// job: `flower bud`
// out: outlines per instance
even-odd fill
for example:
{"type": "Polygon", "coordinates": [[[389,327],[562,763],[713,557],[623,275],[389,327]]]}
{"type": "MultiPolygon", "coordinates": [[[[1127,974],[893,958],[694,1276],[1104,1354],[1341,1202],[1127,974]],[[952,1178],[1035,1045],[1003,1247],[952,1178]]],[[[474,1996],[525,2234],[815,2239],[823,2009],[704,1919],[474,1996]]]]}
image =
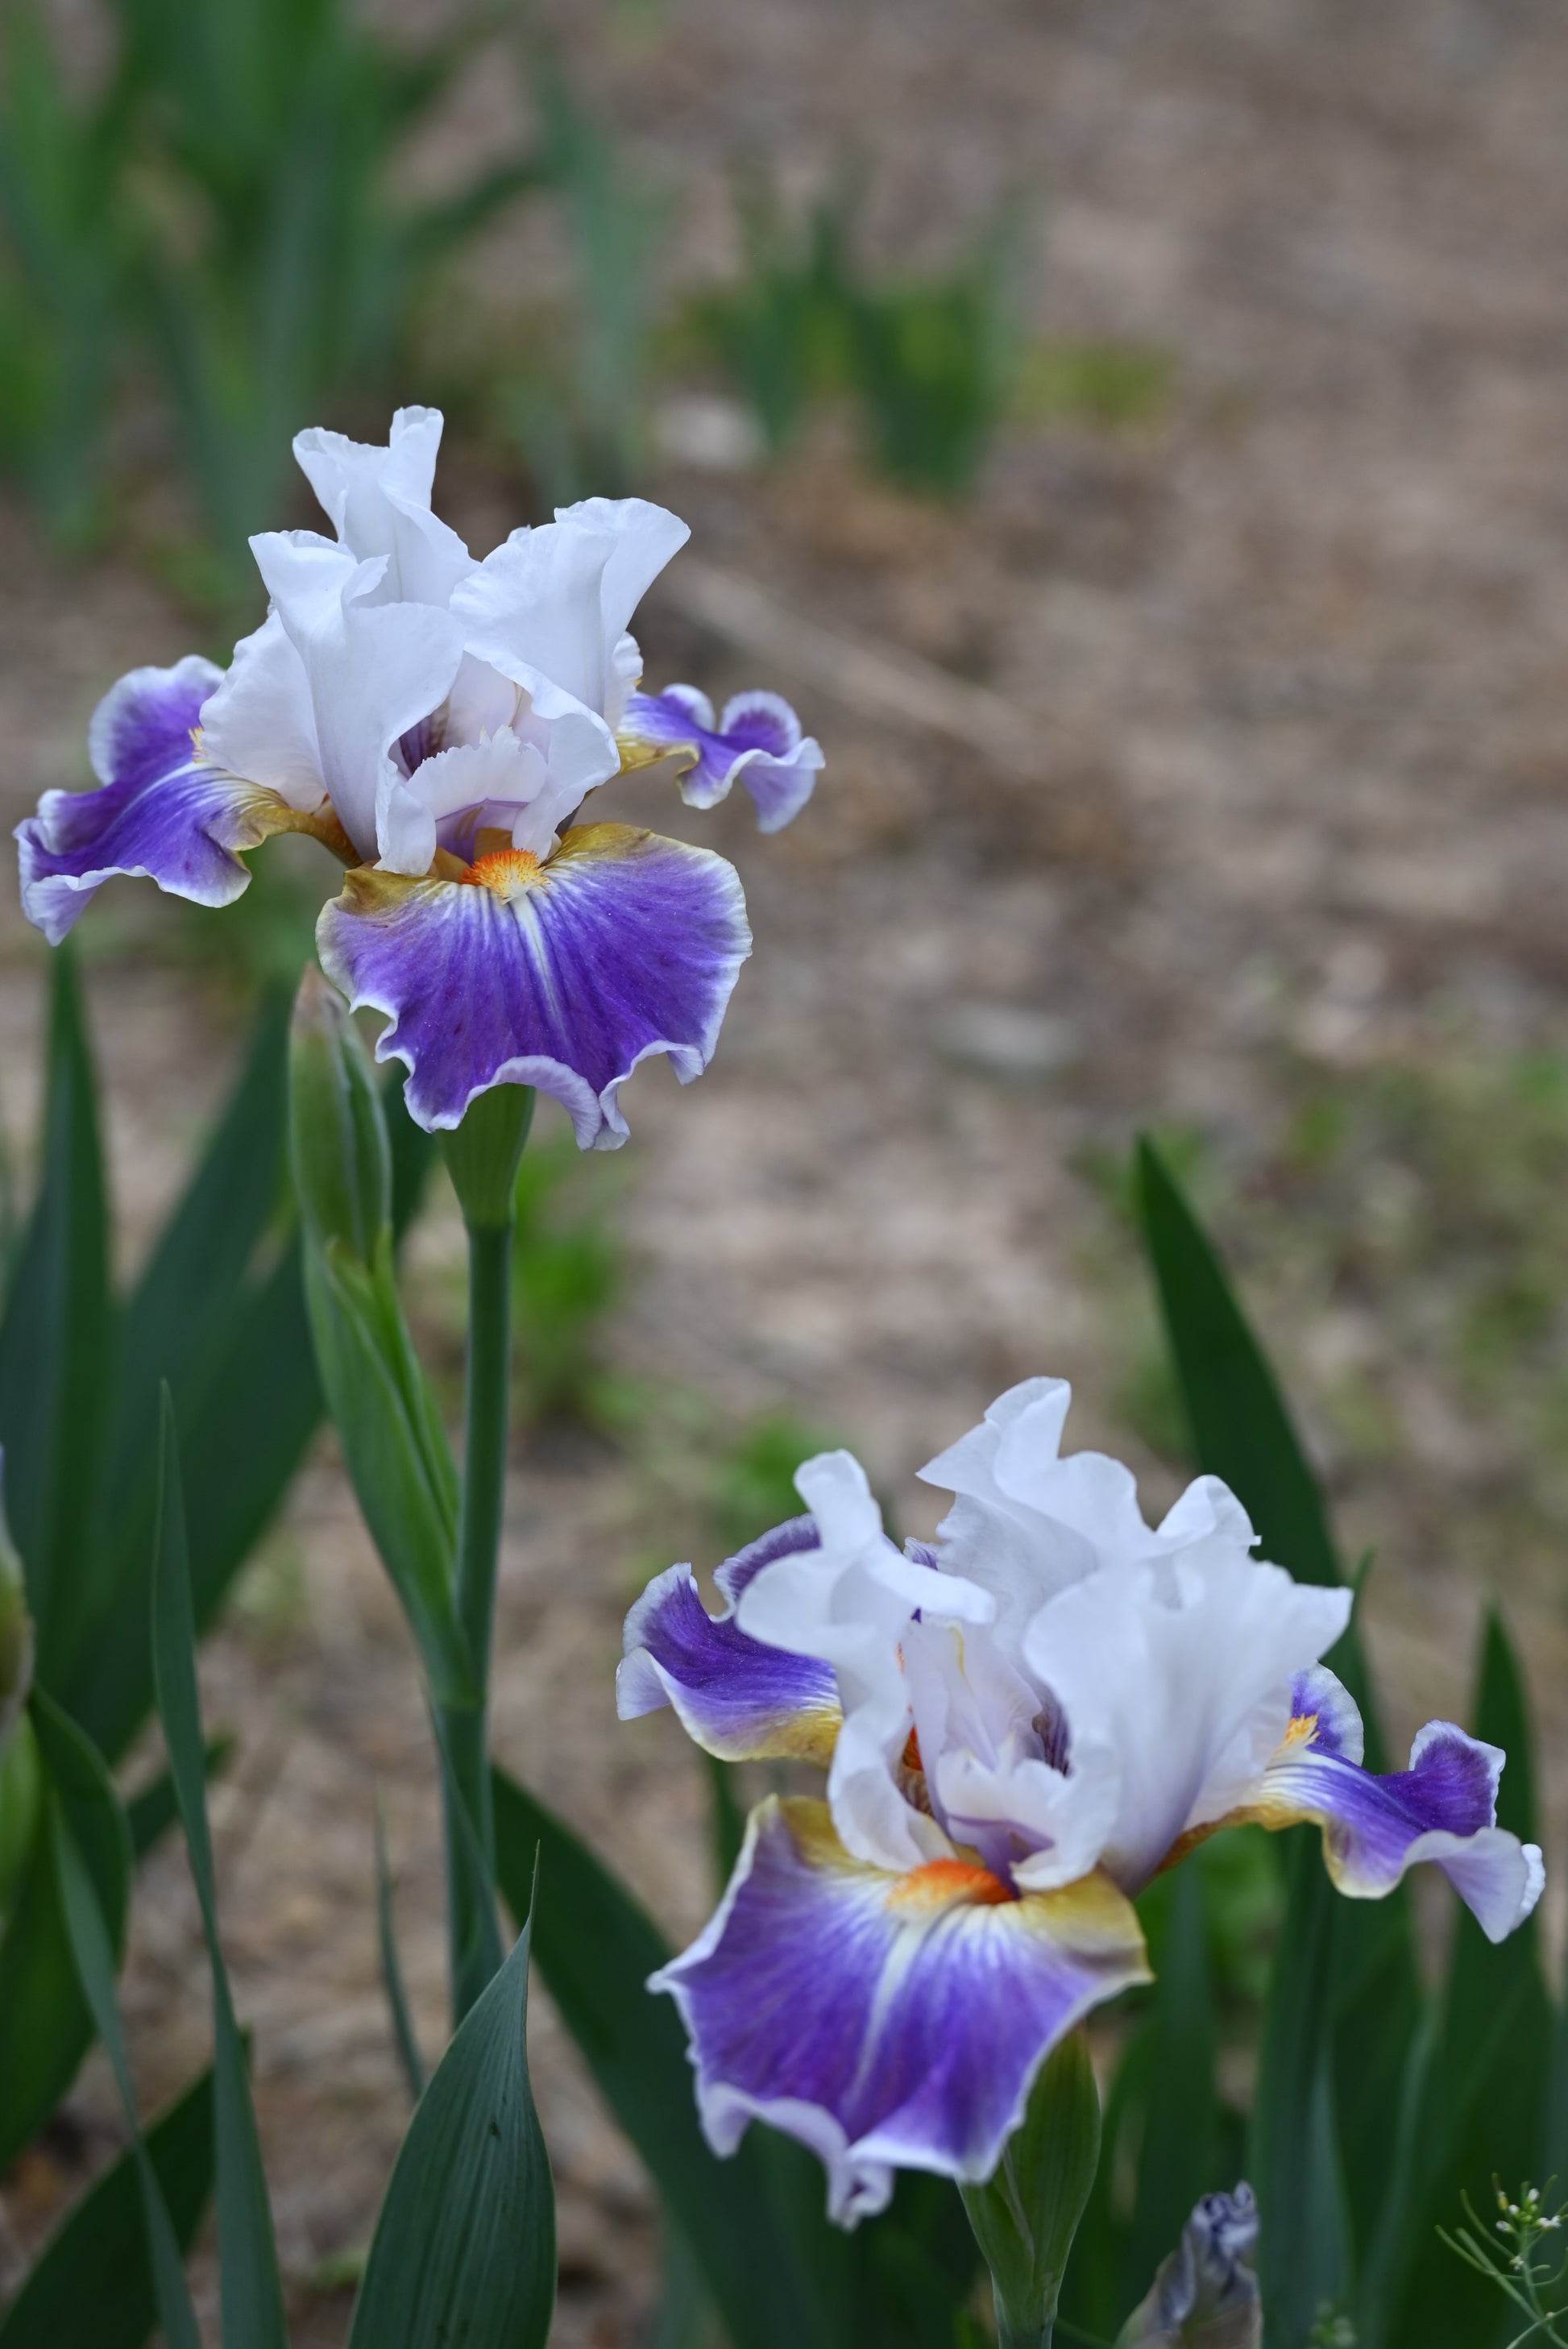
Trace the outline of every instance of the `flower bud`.
{"type": "Polygon", "coordinates": [[[1257,2207],[1251,2189],[1243,2181],[1233,2194],[1219,2192],[1202,2197],[1186,2223],[1180,2244],[1161,2263],[1150,2292],[1118,2336],[1118,2349],[1260,2349],[1264,2317],[1253,2265],[1258,2233],[1257,2207]]]}
{"type": "Polygon", "coordinates": [[[1098,2093],[1084,2033],[1076,2029],[1053,2051],[1036,2077],[1023,2121],[1008,2140],[996,2170],[986,2182],[960,2189],[973,2231],[992,2273],[1000,2341],[1019,2349],[1043,2349],[1051,2340],[1063,2271],[1096,2176],[1101,2124],[1098,2093]]]}
{"type": "Polygon", "coordinates": [[[369,1262],[380,1234],[389,1226],[391,1192],[390,1154],[379,1094],[369,1058],[341,998],[316,969],[309,968],[302,979],[293,1015],[290,1048],[291,1162],[302,1217],[312,1238],[320,1244],[337,1238],[359,1259],[369,1262]]]}
{"type": "Polygon", "coordinates": [[[444,1137],[447,1163],[467,1226],[478,1230],[502,1230],[511,1224],[514,1185],[534,1109],[533,1088],[505,1082],[479,1094],[470,1102],[459,1125],[444,1137]]]}

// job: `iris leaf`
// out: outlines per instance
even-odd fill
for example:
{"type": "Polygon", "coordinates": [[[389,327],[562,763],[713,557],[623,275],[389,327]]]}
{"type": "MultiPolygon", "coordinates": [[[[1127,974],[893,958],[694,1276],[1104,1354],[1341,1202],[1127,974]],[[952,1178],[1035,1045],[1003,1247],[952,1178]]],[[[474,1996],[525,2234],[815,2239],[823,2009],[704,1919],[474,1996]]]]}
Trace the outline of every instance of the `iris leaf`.
{"type": "Polygon", "coordinates": [[[447,2341],[469,2349],[543,2349],[553,2310],[556,2268],[553,2199],[550,2168],[529,2085],[524,2038],[530,1933],[526,1923],[511,1954],[466,2016],[419,2102],[387,2187],[354,2315],[350,2349],[421,2349],[447,2341]]]}
{"type": "Polygon", "coordinates": [[[72,2080],[93,2035],[93,2020],[78,1982],[60,1889],[58,1846],[62,1825],[68,1825],[94,1889],[110,1948],[117,1959],[122,1946],[129,1884],[129,1848],[124,1816],[100,1757],[87,1738],[36,1686],[29,1703],[48,1793],[28,1868],[0,1948],[0,2171],[47,2119],[72,2080]]]}
{"type": "Polygon", "coordinates": [[[61,1898],[77,1975],[99,2035],[108,2053],[132,2137],[132,2151],[142,2203],[155,2306],[166,2349],[201,2349],[200,2334],[184,2278],[180,2250],[161,2187],[143,2138],[115,1996],[115,1955],[93,1881],[77,1846],[67,1817],[60,1817],[55,1847],[61,1898]]]}
{"type": "Polygon", "coordinates": [[[454,1588],[459,1485],[449,1447],[401,1311],[387,1236],[383,1237],[368,1267],[338,1240],[306,1247],[306,1288],[317,1363],[365,1520],[405,1609],[434,1693],[441,1702],[460,1703],[470,1695],[471,1662],[457,1614],[454,1588]]]}
{"type": "Polygon", "coordinates": [[[41,1681],[55,1687],[58,1660],[72,1651],[88,1588],[100,1492],[94,1470],[115,1343],[108,1277],[108,1213],[98,1123],[95,1083],[74,959],[62,948],[54,958],[42,1167],[37,1198],[16,1262],[0,1335],[0,1443],[5,1454],[5,1499],[11,1529],[25,1564],[41,1681]]]}
{"type": "Polygon", "coordinates": [[[1321,2305],[1338,2303],[1348,2283],[1348,2221],[1334,2121],[1329,2036],[1337,1899],[1322,1863],[1316,1829],[1298,1827],[1290,1834],[1285,1915],[1264,2017],[1248,2152],[1248,2175],[1258,2198],[1260,2222],[1258,2269],[1269,2349],[1301,2349],[1321,2305]]]}
{"type": "MultiPolygon", "coordinates": [[[[149,2256],[143,2196],[135,2148],[122,2154],[79,2201],[40,2253],[0,2326],[0,2349],[144,2349],[159,2318],[149,2256]]],[[[213,2160],[211,2075],[209,2069],[146,2132],[145,2144],[181,2253],[188,2252],[211,2193],[213,2160]]]]}
{"type": "Polygon", "coordinates": [[[1123,2268],[1124,2317],[1146,2292],[1161,2260],[1172,2250],[1197,2199],[1224,2182],[1216,2175],[1220,2137],[1214,2072],[1217,2046],[1213,1990],[1206,1946],[1203,1889],[1198,1868],[1190,1861],[1175,1872],[1152,1996],[1141,2030],[1147,2041],[1148,2078],[1134,2210],[1123,2268]]]}
{"type": "Polygon", "coordinates": [[[172,1403],[165,1388],[162,1408],[160,1503],[152,1592],[153,1663],[157,1699],[201,1915],[212,1980],[214,2030],[214,2123],[222,2330],[225,2349],[287,2349],[287,2333],[266,2189],[242,2035],[236,2022],[218,1934],[212,1857],[205,1802],[205,1763],[195,1670],[195,1630],[172,1403]]]}

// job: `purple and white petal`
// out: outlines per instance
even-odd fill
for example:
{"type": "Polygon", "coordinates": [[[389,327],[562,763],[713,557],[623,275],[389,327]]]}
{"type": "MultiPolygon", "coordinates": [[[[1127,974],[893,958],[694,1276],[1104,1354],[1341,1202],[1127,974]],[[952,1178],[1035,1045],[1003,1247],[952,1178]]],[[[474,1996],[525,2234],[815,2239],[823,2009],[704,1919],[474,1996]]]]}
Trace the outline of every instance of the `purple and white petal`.
{"type": "Polygon", "coordinates": [[[1339,1890],[1354,1898],[1380,1898],[1391,1890],[1413,1864],[1430,1859],[1448,1877],[1491,1940],[1500,1942],[1529,1916],[1544,1887],[1542,1852],[1495,1825],[1497,1787],[1505,1759],[1501,1750],[1475,1739],[1450,1723],[1430,1722],[1417,1734],[1408,1770],[1377,1776],[1318,1739],[1311,1715],[1293,1719],[1290,1733],[1268,1765],[1252,1814],[1271,1828],[1311,1819],[1322,1827],[1326,1863],[1339,1890]]]}
{"type": "Polygon", "coordinates": [[[674,1566],[654,1579],[627,1617],[624,1636],[624,1654],[615,1680],[619,1717],[634,1718],[670,1704],[695,1742],[721,1759],[800,1758],[827,1766],[842,1717],[833,1672],[826,1664],[749,1639],[736,1624],[732,1607],[717,1618],[705,1609],[690,1566],[674,1566]]]}
{"type": "Polygon", "coordinates": [[[710,1060],[727,1004],[750,943],[738,877],[724,859],[621,824],[576,826],[547,864],[511,849],[480,858],[462,882],[418,880],[364,870],[348,874],[344,895],[325,908],[316,931],[323,968],[352,1002],[389,1015],[376,1056],[404,1061],[411,1071],[405,1093],[412,1115],[429,1131],[454,1128],[475,1095],[503,1081],[534,1085],[562,1102],[582,1147],[617,1147],[628,1132],[617,1096],[640,1061],[665,1053],[683,1083],[698,1076],[710,1060]]]}
{"type": "Polygon", "coordinates": [[[901,1553],[883,1530],[880,1508],[859,1462],[841,1451],[819,1455],[798,1470],[795,1484],[817,1524],[818,1544],[773,1557],[751,1575],[737,1599],[737,1620],[750,1636],[796,1654],[814,1656],[834,1669],[845,1718],[833,1754],[828,1792],[840,1833],[857,1858],[883,1868],[907,1869],[952,1854],[953,1846],[937,1818],[910,1800],[902,1764],[913,1721],[900,1645],[905,1630],[922,1610],[934,1620],[985,1623],[993,1610],[988,1595],[957,1578],[937,1573],[901,1553]]]}
{"type": "Polygon", "coordinates": [[[710,701],[693,686],[676,684],[658,695],[631,694],[618,732],[624,763],[633,768],[674,751],[683,758],[678,787],[686,804],[707,810],[725,800],[738,779],[751,795],[762,833],[780,831],[805,807],[825,761],[819,743],[802,733],[796,713],[780,697],[759,689],[733,697],[717,720],[710,701]]]}
{"type": "Polygon", "coordinates": [[[688,2031],[704,2129],[717,2153],[732,2153],[751,2119],[761,2119],[808,2143],[828,2168],[830,2214],[846,2223],[886,2206],[895,2168],[910,2167],[967,2180],[987,2178],[1022,2116],[1036,2071],[1050,2049],[1093,2007],[1149,1977],[1141,1932],[1130,1903],[1099,1875],[1057,1891],[1014,1899],[989,1871],[960,1859],[940,1860],[901,1877],[857,1862],[842,1847],[823,1803],[770,1798],[753,1814],[744,1851],[718,1911],[695,1944],[651,1980],[675,1996],[688,2031]]]}
{"type": "Polygon", "coordinates": [[[52,791],[43,796],[36,813],[17,826],[22,905],[27,918],[57,945],[103,883],[120,874],[150,878],[166,892],[209,905],[226,904],[243,892],[250,876],[238,853],[253,848],[272,833],[297,827],[303,819],[275,791],[222,773],[206,763],[194,746],[200,715],[222,676],[210,662],[190,656],[170,669],[140,668],[121,678],[97,709],[89,730],[89,751],[102,788],[80,792],[52,791]]]}

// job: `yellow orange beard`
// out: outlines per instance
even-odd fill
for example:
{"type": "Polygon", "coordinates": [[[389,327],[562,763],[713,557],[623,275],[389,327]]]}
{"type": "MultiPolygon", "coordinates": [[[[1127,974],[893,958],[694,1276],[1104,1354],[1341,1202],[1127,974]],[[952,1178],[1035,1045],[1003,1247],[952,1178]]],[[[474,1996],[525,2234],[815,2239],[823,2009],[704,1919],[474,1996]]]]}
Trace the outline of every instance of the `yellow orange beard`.
{"type": "Polygon", "coordinates": [[[505,903],[536,884],[542,871],[539,858],[531,852],[508,848],[483,853],[456,876],[461,884],[485,886],[505,903]]]}

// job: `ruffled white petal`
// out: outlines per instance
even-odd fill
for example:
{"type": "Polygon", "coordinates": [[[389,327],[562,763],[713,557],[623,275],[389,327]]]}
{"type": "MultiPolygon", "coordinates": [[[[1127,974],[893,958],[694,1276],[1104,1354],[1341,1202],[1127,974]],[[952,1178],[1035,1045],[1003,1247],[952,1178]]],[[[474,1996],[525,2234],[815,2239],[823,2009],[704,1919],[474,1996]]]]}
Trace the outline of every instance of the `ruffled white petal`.
{"type": "Polygon", "coordinates": [[[1023,1642],[1026,1663],[1059,1701],[1074,1740],[1110,1747],[1121,1774],[1117,1816],[1100,1862],[1124,1889],[1137,1890],[1156,1871],[1185,1831],[1222,1817],[1251,1800],[1289,1723],[1294,1678],[1332,1645],[1349,1619],[1351,1593],[1297,1583],[1281,1568],[1254,1561],[1233,1542],[1212,1537],[1177,1558],[1114,1565],[1060,1591],[1031,1620],[1023,1642]]]}
{"type": "Polygon", "coordinates": [[[385,556],[387,567],[372,600],[420,602],[445,607],[456,585],[476,567],[460,537],[430,512],[431,491],[443,420],[438,410],[413,407],[395,413],[388,445],[362,444],[318,427],[296,435],[293,450],[344,545],[357,559],[385,556]]]}
{"type": "Polygon", "coordinates": [[[275,790],[291,806],[306,812],[317,806],[326,791],[308,673],[299,651],[275,611],[258,630],[236,644],[231,667],[201,709],[199,750],[205,761],[225,773],[275,790]]]}

